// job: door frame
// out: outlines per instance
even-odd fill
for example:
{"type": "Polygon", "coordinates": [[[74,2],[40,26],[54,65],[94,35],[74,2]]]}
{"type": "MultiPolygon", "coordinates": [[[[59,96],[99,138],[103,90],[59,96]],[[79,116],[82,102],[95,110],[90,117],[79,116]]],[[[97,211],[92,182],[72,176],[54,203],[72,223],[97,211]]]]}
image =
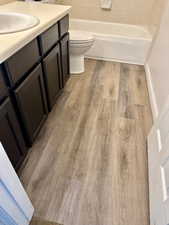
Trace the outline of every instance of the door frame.
{"type": "Polygon", "coordinates": [[[0,203],[0,218],[5,225],[28,225],[30,222],[32,218],[34,212],[34,208],[17,175],[11,164],[5,151],[1,143],[0,144],[0,196],[1,194],[0,203]]]}

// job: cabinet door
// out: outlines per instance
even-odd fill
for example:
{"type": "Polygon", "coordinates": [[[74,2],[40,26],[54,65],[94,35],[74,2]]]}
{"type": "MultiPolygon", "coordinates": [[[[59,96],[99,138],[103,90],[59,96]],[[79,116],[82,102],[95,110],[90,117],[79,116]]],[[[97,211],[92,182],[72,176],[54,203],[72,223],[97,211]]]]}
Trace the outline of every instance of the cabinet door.
{"type": "Polygon", "coordinates": [[[49,109],[50,111],[53,105],[54,105],[59,94],[61,90],[62,85],[61,78],[61,72],[60,53],[60,49],[58,44],[46,57],[43,61],[44,71],[45,80],[47,93],[48,103],[49,109]]]}
{"type": "Polygon", "coordinates": [[[61,54],[62,68],[63,84],[63,88],[64,86],[64,85],[70,76],[70,71],[69,66],[70,68],[69,63],[70,63],[69,60],[69,34],[68,34],[62,38],[61,41],[61,54]]]}
{"type": "Polygon", "coordinates": [[[15,95],[22,124],[25,131],[27,141],[29,145],[31,145],[40,130],[41,127],[47,115],[46,101],[44,88],[44,84],[43,80],[42,73],[41,65],[38,65],[26,79],[15,91],[15,95]]]}
{"type": "Polygon", "coordinates": [[[23,159],[23,158],[27,151],[27,149],[25,145],[17,119],[11,103],[9,99],[9,97],[5,102],[1,104],[0,109],[0,125],[1,123],[0,130],[0,141],[2,144],[9,158],[15,169],[17,169],[20,165],[23,159]]]}

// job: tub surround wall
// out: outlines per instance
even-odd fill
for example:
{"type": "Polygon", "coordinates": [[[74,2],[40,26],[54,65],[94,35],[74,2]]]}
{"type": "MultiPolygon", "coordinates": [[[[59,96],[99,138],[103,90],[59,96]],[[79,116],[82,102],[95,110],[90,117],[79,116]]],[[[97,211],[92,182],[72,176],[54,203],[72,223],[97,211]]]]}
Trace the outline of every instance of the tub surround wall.
{"type": "Polygon", "coordinates": [[[168,59],[169,57],[169,29],[168,31],[169,23],[169,1],[167,0],[166,8],[163,16],[161,22],[158,33],[154,42],[146,64],[147,79],[148,83],[151,102],[154,118],[156,118],[161,111],[161,110],[169,95],[169,75],[168,77],[169,71],[168,59]]]}
{"type": "Polygon", "coordinates": [[[159,23],[162,11],[163,11],[164,4],[166,0],[148,0],[150,1],[142,0],[129,0],[125,1],[121,0],[113,0],[112,3],[112,9],[110,10],[105,10],[101,9],[100,4],[100,0],[88,0],[84,1],[74,0],[56,0],[63,4],[71,5],[73,6],[71,14],[73,18],[102,21],[117,23],[121,23],[137,25],[141,25],[149,27],[151,31],[154,31],[154,26],[155,26],[159,23]]]}
{"type": "Polygon", "coordinates": [[[145,25],[146,24],[149,17],[149,13],[154,0],[148,0],[150,1],[142,0],[130,0],[126,1],[120,0],[113,0],[112,5],[112,9],[110,10],[105,10],[101,9],[100,4],[100,0],[88,0],[84,1],[74,0],[62,0],[64,5],[65,4],[71,5],[73,6],[72,11],[72,17],[82,19],[94,20],[110,22],[116,23],[137,24],[145,25]]]}

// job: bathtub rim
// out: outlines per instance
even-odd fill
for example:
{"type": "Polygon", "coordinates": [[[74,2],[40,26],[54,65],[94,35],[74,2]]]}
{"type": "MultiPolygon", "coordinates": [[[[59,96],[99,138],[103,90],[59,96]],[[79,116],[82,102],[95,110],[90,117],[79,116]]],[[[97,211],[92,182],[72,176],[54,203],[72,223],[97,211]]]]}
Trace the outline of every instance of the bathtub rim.
{"type": "MultiPolygon", "coordinates": [[[[121,26],[121,30],[125,25],[124,35],[120,35],[115,32],[110,34],[104,33],[98,33],[99,29],[98,23],[97,26],[97,32],[94,28],[93,24],[99,22],[97,21],[87,20],[72,18],[70,22],[70,30],[80,30],[85,31],[91,33],[95,36],[95,40],[94,44],[90,50],[86,53],[85,57],[88,58],[100,60],[120,62],[125,63],[141,65],[144,65],[151,46],[152,40],[151,35],[148,29],[144,26],[130,25],[131,24],[108,23],[108,25],[112,26],[121,26]],[[132,31],[127,35],[125,35],[127,30],[126,26],[130,26],[130,29],[134,29],[144,35],[136,36],[132,35],[132,31]],[[88,30],[88,23],[93,23],[88,30]],[[100,51],[100,46],[103,46],[103,51],[100,51]],[[149,37],[147,38],[144,34],[149,34],[149,37]],[[141,29],[142,33],[137,29],[141,29]],[[79,24],[84,23],[84,28],[83,25],[79,24]],[[71,24],[72,20],[72,26],[71,24]]],[[[109,27],[106,27],[107,30],[110,30],[109,27]]],[[[102,23],[107,24],[107,22],[100,22],[102,23]]],[[[115,29],[114,31],[119,31],[115,29]]]]}
{"type": "MultiPolygon", "coordinates": [[[[100,23],[104,25],[104,24],[107,25],[123,27],[127,28],[126,27],[126,26],[131,28],[138,29],[139,29],[145,32],[146,35],[147,33],[146,37],[140,35],[139,37],[137,36],[131,35],[127,37],[127,34],[126,36],[124,32],[124,35],[109,33],[94,32],[89,30],[88,32],[89,32],[93,34],[98,36],[102,36],[107,37],[105,36],[112,37],[123,38],[125,35],[125,38],[132,39],[148,40],[152,41],[152,35],[147,26],[140,25],[128,24],[119,23],[109,22],[94,20],[90,20],[74,18],[70,18],[70,23],[71,25],[71,21],[74,22],[79,22],[92,24],[96,23],[100,23]]],[[[70,25],[69,29],[72,30],[76,30],[76,29],[72,29],[70,25]]],[[[84,30],[82,29],[77,29],[79,30],[84,30]]],[[[85,31],[87,31],[86,29],[85,31]]]]}

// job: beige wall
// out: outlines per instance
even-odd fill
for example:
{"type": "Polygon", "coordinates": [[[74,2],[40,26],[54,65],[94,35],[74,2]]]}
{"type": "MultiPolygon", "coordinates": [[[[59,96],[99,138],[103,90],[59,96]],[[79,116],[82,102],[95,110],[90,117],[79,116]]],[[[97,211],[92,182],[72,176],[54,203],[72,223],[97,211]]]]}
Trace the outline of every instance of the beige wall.
{"type": "Polygon", "coordinates": [[[71,5],[73,6],[72,11],[72,17],[84,19],[95,20],[111,22],[123,23],[141,25],[150,26],[150,29],[154,29],[153,28],[152,24],[155,25],[158,23],[163,7],[163,3],[167,0],[112,0],[112,8],[110,11],[104,10],[100,8],[100,0],[57,0],[64,3],[65,4],[71,5]]]}
{"type": "Polygon", "coordinates": [[[149,83],[152,88],[151,92],[152,100],[154,97],[154,108],[157,108],[157,111],[160,112],[166,100],[169,95],[169,28],[169,0],[167,0],[167,3],[165,11],[162,17],[161,23],[155,40],[154,41],[151,52],[150,53],[147,62],[150,71],[149,82],[149,83]]]}
{"type": "Polygon", "coordinates": [[[100,6],[100,0],[84,0],[86,1],[78,0],[63,0],[65,4],[71,4],[73,7],[72,12],[72,16],[76,18],[96,20],[112,22],[123,23],[141,24],[145,24],[148,17],[148,13],[153,0],[111,0],[113,1],[112,5],[112,9],[110,11],[101,9],[100,6]],[[149,2],[147,3],[145,8],[145,3],[149,2]]]}
{"type": "Polygon", "coordinates": [[[162,14],[163,14],[165,6],[167,2],[167,0],[154,0],[151,8],[150,11],[149,24],[149,28],[151,32],[157,31],[155,30],[159,28],[158,27],[160,23],[162,14]]]}
{"type": "Polygon", "coordinates": [[[15,0],[0,0],[0,5],[6,4],[14,1],[15,0]]]}

